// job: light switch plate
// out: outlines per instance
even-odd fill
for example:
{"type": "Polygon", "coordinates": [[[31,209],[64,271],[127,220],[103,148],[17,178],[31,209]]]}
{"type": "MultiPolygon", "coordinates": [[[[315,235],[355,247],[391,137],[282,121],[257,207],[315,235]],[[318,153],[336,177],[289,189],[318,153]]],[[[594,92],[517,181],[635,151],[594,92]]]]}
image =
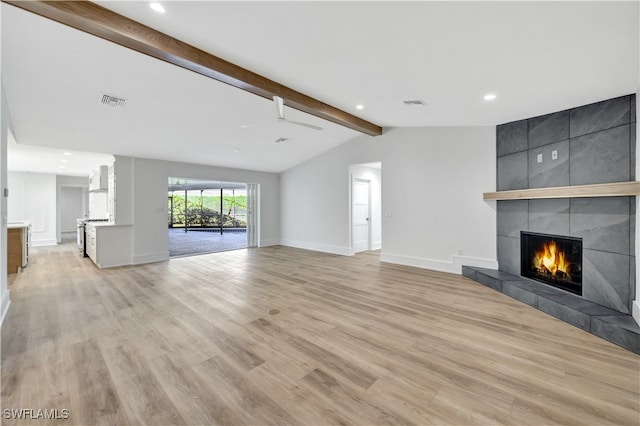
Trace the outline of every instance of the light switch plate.
{"type": "Polygon", "coordinates": [[[543,157],[541,153],[539,154],[537,154],[537,161],[538,163],[542,163],[543,157]]]}
{"type": "Polygon", "coordinates": [[[558,158],[558,152],[557,150],[553,150],[552,153],[552,160],[557,160],[558,158]]]}

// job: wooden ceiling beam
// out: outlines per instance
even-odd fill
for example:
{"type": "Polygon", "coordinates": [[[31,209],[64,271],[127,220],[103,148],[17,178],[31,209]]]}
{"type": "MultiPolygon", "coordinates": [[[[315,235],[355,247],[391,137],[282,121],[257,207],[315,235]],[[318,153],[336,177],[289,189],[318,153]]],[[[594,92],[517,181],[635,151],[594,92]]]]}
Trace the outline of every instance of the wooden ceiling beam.
{"type": "Polygon", "coordinates": [[[268,99],[278,96],[284,99],[287,106],[372,136],[382,135],[381,127],[243,68],[147,26],[88,1],[23,1],[1,0],[3,2],[131,49],[268,99]]]}

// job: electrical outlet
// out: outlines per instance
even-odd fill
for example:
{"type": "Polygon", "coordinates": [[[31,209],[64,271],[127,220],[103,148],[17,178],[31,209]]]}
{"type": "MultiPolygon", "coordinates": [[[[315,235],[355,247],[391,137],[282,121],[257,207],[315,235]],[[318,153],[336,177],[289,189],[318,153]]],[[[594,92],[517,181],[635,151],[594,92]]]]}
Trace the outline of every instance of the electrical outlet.
{"type": "Polygon", "coordinates": [[[463,256],[463,249],[459,248],[457,250],[457,255],[461,256],[462,254],[463,256]]]}
{"type": "Polygon", "coordinates": [[[557,160],[558,158],[558,152],[557,150],[553,150],[552,153],[552,160],[557,160]]]}
{"type": "Polygon", "coordinates": [[[537,163],[542,163],[543,159],[543,157],[541,153],[539,154],[537,154],[537,163]]]}

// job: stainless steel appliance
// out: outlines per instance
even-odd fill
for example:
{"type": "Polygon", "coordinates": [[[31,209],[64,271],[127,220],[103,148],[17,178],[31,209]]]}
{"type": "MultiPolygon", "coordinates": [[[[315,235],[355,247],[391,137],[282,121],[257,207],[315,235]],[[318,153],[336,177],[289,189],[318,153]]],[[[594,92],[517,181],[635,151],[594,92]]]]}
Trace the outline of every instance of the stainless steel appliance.
{"type": "Polygon", "coordinates": [[[86,248],[86,231],[85,227],[86,223],[91,222],[108,222],[110,219],[85,218],[77,219],[77,242],[78,250],[82,255],[83,257],[87,257],[86,248]]]}

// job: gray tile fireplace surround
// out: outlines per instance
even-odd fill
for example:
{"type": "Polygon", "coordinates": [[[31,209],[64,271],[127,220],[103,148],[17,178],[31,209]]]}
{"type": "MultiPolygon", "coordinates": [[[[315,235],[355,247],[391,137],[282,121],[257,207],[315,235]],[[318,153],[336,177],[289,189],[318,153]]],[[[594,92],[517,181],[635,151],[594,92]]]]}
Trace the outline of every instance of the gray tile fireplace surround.
{"type": "MultiPolygon", "coordinates": [[[[495,277],[486,271],[466,269],[469,277],[491,282],[491,287],[602,337],[609,332],[615,337],[608,339],[637,352],[640,348],[636,324],[629,315],[635,295],[635,197],[600,197],[555,199],[507,200],[497,202],[497,255],[499,270],[495,277]],[[520,276],[520,231],[578,237],[583,239],[583,295],[575,296],[520,276]],[[635,343],[622,344],[628,338],[635,343]]],[[[635,180],[636,125],[635,94],[497,126],[497,190],[501,191],[631,181],[635,180]]]]}
{"type": "Polygon", "coordinates": [[[640,355],[640,328],[630,316],[586,300],[580,297],[529,279],[499,271],[476,267],[462,266],[462,274],[467,277],[477,282],[540,310],[557,318],[640,355]]]}

